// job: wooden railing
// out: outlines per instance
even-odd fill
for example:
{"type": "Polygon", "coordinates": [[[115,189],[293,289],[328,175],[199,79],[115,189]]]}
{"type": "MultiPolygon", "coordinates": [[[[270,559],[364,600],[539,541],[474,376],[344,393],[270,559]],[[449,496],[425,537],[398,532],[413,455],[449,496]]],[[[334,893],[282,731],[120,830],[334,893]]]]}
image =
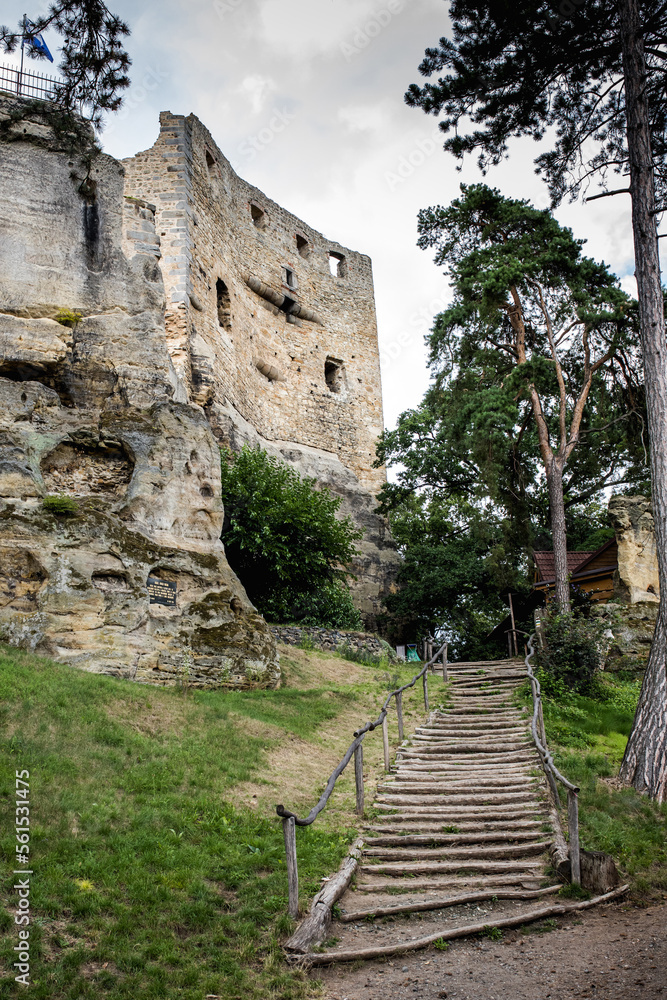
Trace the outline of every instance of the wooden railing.
{"type": "Polygon", "coordinates": [[[534,643],[536,637],[534,633],[528,639],[528,651],[525,659],[525,663],[532,690],[533,700],[533,714],[531,722],[532,735],[554,798],[556,807],[560,809],[561,803],[557,782],[560,782],[567,791],[568,828],[569,834],[570,877],[573,884],[581,885],[580,847],[578,811],[578,798],[579,788],[566,779],[557,769],[547,745],[540,685],[534,674],[530,661],[535,652],[534,643]]]}
{"type": "Polygon", "coordinates": [[[390,693],[383,704],[377,719],[354,732],[354,739],[337,767],[333,771],[319,800],[306,817],[300,818],[280,804],[276,806],[276,812],[282,820],[287,863],[289,900],[288,913],[295,918],[298,914],[298,869],[296,845],[296,826],[309,826],[325,807],[334,789],[336,782],[354,756],[356,799],[356,812],[362,816],[364,811],[363,742],[366,735],[381,726],[383,738],[384,768],[389,772],[390,762],[387,715],[392,698],[396,700],[399,742],[403,740],[403,722],[402,693],[415,685],[418,680],[422,679],[425,711],[429,712],[428,669],[435,667],[439,657],[441,662],[443,681],[447,683],[447,641],[433,654],[434,640],[430,637],[423,641],[426,661],[420,671],[406,684],[390,693]]]}

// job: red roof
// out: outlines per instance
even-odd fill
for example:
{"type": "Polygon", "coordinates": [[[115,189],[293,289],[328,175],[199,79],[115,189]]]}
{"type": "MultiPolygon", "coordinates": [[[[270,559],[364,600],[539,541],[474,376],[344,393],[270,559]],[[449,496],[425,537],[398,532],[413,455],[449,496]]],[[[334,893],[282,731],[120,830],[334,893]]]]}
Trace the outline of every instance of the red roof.
{"type": "MultiPolygon", "coordinates": [[[[538,570],[539,581],[549,581],[555,579],[555,570],[554,555],[553,551],[533,551],[534,560],[538,570]]],[[[588,551],[589,552],[567,552],[567,565],[569,574],[574,574],[580,566],[596,553],[588,551]]]]}

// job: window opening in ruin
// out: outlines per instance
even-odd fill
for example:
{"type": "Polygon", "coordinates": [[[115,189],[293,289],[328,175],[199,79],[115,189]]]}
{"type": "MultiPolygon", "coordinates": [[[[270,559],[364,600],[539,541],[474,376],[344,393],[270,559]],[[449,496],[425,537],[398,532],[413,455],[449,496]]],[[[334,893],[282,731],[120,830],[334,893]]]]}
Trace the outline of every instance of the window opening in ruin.
{"type": "Polygon", "coordinates": [[[206,162],[209,173],[213,173],[212,172],[215,166],[215,161],[213,157],[210,152],[206,149],[206,162]]]}
{"type": "Polygon", "coordinates": [[[295,238],[298,252],[302,258],[307,259],[310,254],[310,246],[309,242],[306,238],[301,235],[297,233],[295,238]]]}
{"type": "Polygon", "coordinates": [[[229,291],[225,282],[221,279],[217,279],[216,284],[217,313],[219,325],[227,330],[231,330],[231,300],[229,291]]]}
{"type": "Polygon", "coordinates": [[[282,282],[292,289],[297,289],[298,285],[296,276],[293,270],[286,266],[282,266],[282,282]]]}
{"type": "Polygon", "coordinates": [[[279,309],[287,314],[291,313],[296,305],[297,305],[296,300],[286,295],[279,309]]]}
{"type": "Polygon", "coordinates": [[[334,393],[340,393],[344,386],[344,379],[345,371],[343,361],[331,357],[327,357],[325,363],[325,379],[328,389],[334,393]]]}
{"type": "Polygon", "coordinates": [[[337,277],[344,277],[347,273],[347,268],[345,255],[331,251],[329,253],[329,265],[332,276],[337,277]]]}
{"type": "Polygon", "coordinates": [[[252,220],[256,228],[263,229],[267,226],[267,219],[265,211],[255,204],[251,202],[250,207],[252,220]]]}

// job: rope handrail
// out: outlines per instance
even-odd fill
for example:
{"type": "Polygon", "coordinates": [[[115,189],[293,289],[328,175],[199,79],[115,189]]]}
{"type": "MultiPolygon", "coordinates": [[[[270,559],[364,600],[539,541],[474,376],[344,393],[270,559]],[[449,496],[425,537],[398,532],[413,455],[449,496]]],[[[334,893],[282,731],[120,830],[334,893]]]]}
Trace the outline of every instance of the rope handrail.
{"type": "Polygon", "coordinates": [[[295,826],[309,826],[326,806],[338,779],[354,755],[356,794],[356,813],[364,815],[363,740],[368,733],[382,726],[385,771],[389,771],[390,763],[387,716],[391,698],[396,698],[399,740],[403,740],[402,696],[404,691],[414,686],[419,679],[423,679],[425,711],[429,712],[428,689],[428,671],[442,655],[443,682],[447,682],[447,642],[443,643],[436,653],[432,654],[434,640],[429,636],[424,641],[426,661],[421,669],[409,682],[390,692],[383,704],[377,719],[354,731],[354,738],[340,762],[331,774],[319,800],[306,817],[300,818],[281,804],[276,806],[277,815],[282,819],[288,875],[288,914],[293,917],[298,916],[298,873],[295,826]]]}
{"type": "Polygon", "coordinates": [[[389,693],[380,711],[378,718],[373,722],[369,722],[363,727],[354,731],[355,738],[348,748],[344,756],[332,773],[318,802],[305,818],[300,818],[280,804],[276,805],[277,815],[284,819],[293,818],[297,826],[309,826],[324,808],[332,792],[338,778],[349,762],[355,750],[362,742],[366,734],[383,725],[387,714],[387,710],[392,698],[400,696],[407,689],[413,687],[420,678],[424,677],[430,666],[434,664],[446,649],[449,643],[445,642],[431,658],[426,662],[421,670],[406,684],[389,693]]]}
{"type": "Polygon", "coordinates": [[[531,721],[532,736],[555,800],[556,807],[560,807],[561,803],[556,781],[560,782],[567,790],[568,806],[569,847],[571,871],[571,881],[575,884],[581,884],[580,852],[578,810],[578,799],[579,787],[570,782],[557,768],[547,744],[542,705],[542,699],[540,682],[535,675],[530,661],[535,654],[534,642],[536,637],[534,633],[528,637],[527,652],[524,662],[531,685],[533,700],[533,713],[531,721]],[[538,722],[540,731],[538,736],[538,722]]]}
{"type": "Polygon", "coordinates": [[[568,790],[579,792],[579,788],[566,779],[556,767],[551,754],[546,744],[546,737],[543,731],[544,742],[540,741],[537,731],[537,727],[542,701],[540,681],[535,677],[530,661],[535,652],[533,641],[536,635],[532,634],[528,640],[528,653],[525,659],[525,663],[533,692],[533,700],[534,708],[531,723],[532,734],[536,747],[542,758],[545,769],[550,771],[556,779],[562,783],[568,790]]]}

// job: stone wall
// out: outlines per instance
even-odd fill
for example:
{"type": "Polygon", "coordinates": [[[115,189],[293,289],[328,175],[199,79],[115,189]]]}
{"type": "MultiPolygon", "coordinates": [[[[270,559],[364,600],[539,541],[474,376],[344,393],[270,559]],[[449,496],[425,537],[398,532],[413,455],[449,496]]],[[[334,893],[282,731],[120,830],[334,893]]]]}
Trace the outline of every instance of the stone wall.
{"type": "Polygon", "coordinates": [[[317,648],[329,651],[339,650],[344,646],[372,656],[383,656],[393,663],[399,662],[395,649],[375,634],[343,630],[303,626],[271,626],[271,631],[276,640],[284,644],[293,645],[298,645],[305,640],[317,648]]]}
{"type": "Polygon", "coordinates": [[[373,468],[376,441],[383,427],[379,356],[370,258],[326,238],[239,177],[197,117],[161,114],[160,136],[153,147],[125,161],[126,195],[146,205],[154,205],[167,296],[166,329],[170,358],[192,401],[203,406],[219,442],[236,450],[247,442],[261,445],[343,497],[342,513],[349,513],[366,532],[356,564],[355,601],[371,626],[380,607],[379,600],[395,578],[398,559],[384,522],[374,512],[374,497],[385,480],[384,470],[373,468]]]}
{"type": "Polygon", "coordinates": [[[187,388],[174,369],[165,334],[165,294],[151,204],[124,200],[124,168],[110,156],[96,157],[91,173],[63,153],[38,124],[2,143],[0,182],[0,489],[0,633],[6,640],[88,670],[159,684],[181,681],[198,686],[274,686],[280,678],[275,641],[228,565],[219,536],[223,518],[218,444],[202,409],[188,402],[187,388]],[[150,602],[148,577],[175,593],[173,605],[150,602]]]}

